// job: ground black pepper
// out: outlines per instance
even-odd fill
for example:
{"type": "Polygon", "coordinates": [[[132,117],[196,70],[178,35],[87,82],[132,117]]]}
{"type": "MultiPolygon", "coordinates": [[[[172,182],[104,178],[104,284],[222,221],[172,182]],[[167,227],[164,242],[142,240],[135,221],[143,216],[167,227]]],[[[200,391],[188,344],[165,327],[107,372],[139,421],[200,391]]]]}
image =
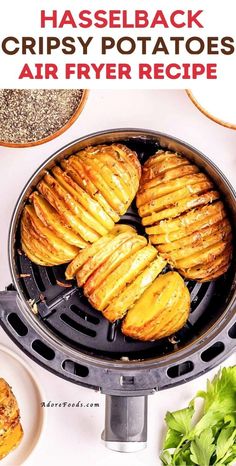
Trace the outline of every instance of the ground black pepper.
{"type": "Polygon", "coordinates": [[[53,89],[49,90],[36,89],[32,90],[8,89],[0,89],[0,141],[12,143],[26,143],[38,141],[55,133],[67,123],[73,115],[77,109],[82,97],[83,91],[79,89],[75,90],[53,89]]]}

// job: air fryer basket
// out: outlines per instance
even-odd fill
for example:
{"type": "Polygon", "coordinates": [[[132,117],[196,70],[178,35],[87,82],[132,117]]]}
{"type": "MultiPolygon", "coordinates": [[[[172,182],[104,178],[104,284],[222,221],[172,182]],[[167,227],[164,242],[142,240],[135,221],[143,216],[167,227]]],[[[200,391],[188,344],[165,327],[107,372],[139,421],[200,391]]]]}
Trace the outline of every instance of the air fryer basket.
{"type": "MultiPolygon", "coordinates": [[[[68,284],[64,277],[65,266],[49,267],[41,267],[34,264],[20,251],[19,232],[18,223],[24,204],[30,193],[44,173],[59,161],[86,146],[117,141],[124,143],[137,152],[141,163],[160,148],[165,148],[178,151],[194,162],[210,175],[223,195],[235,231],[236,196],[232,188],[224,176],[213,163],[197,150],[180,140],[157,132],[135,129],[122,129],[100,132],[80,139],[59,150],[42,165],[28,182],[17,203],[11,223],[9,239],[9,258],[13,284],[0,294],[0,321],[4,329],[21,349],[42,366],[67,380],[98,390],[106,395],[106,419],[103,437],[109,447],[121,451],[133,451],[141,448],[145,445],[147,434],[146,424],[147,394],[185,382],[207,371],[225,359],[234,350],[236,334],[235,311],[235,263],[233,259],[231,268],[225,275],[216,281],[202,284],[191,281],[186,282],[191,294],[191,314],[185,327],[172,337],[155,342],[140,342],[125,337],[120,331],[120,323],[111,324],[89,305],[81,290],[77,288],[74,281],[68,284]]],[[[135,226],[140,233],[145,234],[134,203],[121,221],[135,226]]]]}

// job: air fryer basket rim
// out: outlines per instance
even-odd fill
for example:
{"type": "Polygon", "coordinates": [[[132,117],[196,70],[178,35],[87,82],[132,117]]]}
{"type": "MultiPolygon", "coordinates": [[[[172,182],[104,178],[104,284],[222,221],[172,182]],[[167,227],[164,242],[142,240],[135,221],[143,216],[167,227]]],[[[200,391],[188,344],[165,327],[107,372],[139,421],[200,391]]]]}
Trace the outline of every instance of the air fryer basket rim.
{"type": "MultiPolygon", "coordinates": [[[[179,139],[164,133],[144,129],[123,128],[119,129],[113,129],[97,132],[81,137],[59,149],[44,162],[34,173],[24,188],[16,204],[10,224],[8,248],[9,246],[8,254],[11,273],[13,284],[20,298],[21,304],[21,310],[34,329],[52,344],[59,348],[61,347],[61,342],[58,342],[56,337],[47,329],[33,316],[30,308],[24,297],[23,293],[17,279],[14,263],[14,242],[16,229],[19,217],[19,213],[22,209],[25,196],[36,177],[47,167],[49,163],[56,159],[67,150],[72,150],[75,145],[81,143],[86,145],[86,141],[97,137],[104,138],[113,136],[119,139],[119,134],[123,137],[132,138],[139,137],[156,139],[161,138],[166,139],[181,146],[187,150],[191,151],[202,161],[215,172],[227,188],[235,203],[236,201],[236,196],[233,188],[225,176],[211,160],[198,150],[189,144],[179,139]]],[[[219,333],[223,332],[224,328],[228,327],[233,318],[235,311],[235,305],[236,297],[234,291],[222,315],[210,329],[185,348],[180,349],[175,353],[166,355],[162,357],[141,361],[111,361],[92,355],[88,355],[65,345],[64,351],[71,357],[78,359],[85,363],[110,368],[113,370],[126,370],[153,367],[162,367],[162,365],[172,365],[176,363],[180,360],[184,360],[206,346],[219,333]]]]}

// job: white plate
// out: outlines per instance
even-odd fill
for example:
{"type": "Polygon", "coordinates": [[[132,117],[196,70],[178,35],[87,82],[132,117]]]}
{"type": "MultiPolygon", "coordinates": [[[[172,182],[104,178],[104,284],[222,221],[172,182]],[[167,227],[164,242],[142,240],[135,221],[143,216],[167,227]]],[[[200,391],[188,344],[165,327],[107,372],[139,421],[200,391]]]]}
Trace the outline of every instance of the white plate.
{"type": "Polygon", "coordinates": [[[223,87],[212,86],[212,88],[202,88],[191,90],[187,90],[188,95],[197,108],[209,118],[218,123],[224,126],[228,127],[232,129],[236,129],[236,93],[234,89],[223,87]]]}
{"type": "Polygon", "coordinates": [[[1,462],[1,466],[22,466],[36,446],[41,435],[45,420],[45,410],[41,408],[40,403],[44,398],[42,392],[30,367],[16,354],[4,346],[0,345],[0,377],[5,379],[11,387],[16,398],[20,409],[22,426],[24,431],[24,435],[22,440],[18,447],[6,456],[1,462]]]}

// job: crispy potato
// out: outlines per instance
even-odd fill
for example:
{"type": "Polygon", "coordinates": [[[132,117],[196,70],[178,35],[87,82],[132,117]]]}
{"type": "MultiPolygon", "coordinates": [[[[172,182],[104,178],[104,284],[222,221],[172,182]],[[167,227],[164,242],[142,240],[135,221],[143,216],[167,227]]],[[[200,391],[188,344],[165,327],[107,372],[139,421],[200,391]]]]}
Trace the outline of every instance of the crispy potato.
{"type": "Polygon", "coordinates": [[[199,173],[199,171],[198,167],[189,164],[183,165],[182,165],[162,173],[157,176],[149,181],[144,182],[141,178],[141,183],[137,199],[139,198],[139,193],[142,193],[144,190],[153,188],[168,181],[176,179],[186,175],[190,175],[194,174],[199,173]]]}
{"type": "Polygon", "coordinates": [[[80,251],[79,254],[75,258],[68,266],[65,273],[67,279],[71,279],[74,278],[78,270],[91,258],[100,251],[109,243],[111,239],[120,234],[126,232],[133,234],[136,233],[135,229],[127,225],[119,224],[113,228],[109,234],[101,238],[90,246],[80,251]]]}
{"type": "MultiPolygon", "coordinates": [[[[29,200],[33,206],[35,214],[33,220],[29,221],[24,220],[22,230],[22,246],[25,253],[39,265],[60,264],[63,259],[66,264],[72,255],[70,247],[75,247],[79,249],[86,248],[89,243],[94,243],[111,231],[114,227],[114,223],[119,221],[121,216],[126,212],[134,197],[138,188],[141,169],[136,153],[121,144],[114,144],[89,147],[61,161],[59,166],[54,166],[50,171],[45,173],[37,186],[37,190],[30,195],[29,200]],[[37,235],[37,219],[39,220],[40,229],[37,235]],[[65,250],[64,256],[60,247],[63,243],[65,250]],[[31,230],[27,236],[27,228],[31,230]],[[35,223],[34,229],[31,222],[35,223]]],[[[75,261],[67,272],[68,276],[73,276],[77,271],[77,261],[75,261]]]]}
{"type": "MultiPolygon", "coordinates": [[[[167,240],[165,244],[158,244],[158,248],[159,252],[164,253],[168,253],[172,251],[177,251],[189,246],[195,247],[196,246],[204,246],[204,239],[217,233],[221,233],[221,235],[224,235],[226,230],[230,228],[230,223],[226,218],[216,223],[210,224],[210,226],[207,226],[198,230],[191,231],[191,227],[189,232],[190,234],[179,239],[174,241],[167,240]]],[[[155,235],[153,241],[151,236],[150,238],[152,243],[155,244],[155,235]]]]}
{"type": "Polygon", "coordinates": [[[81,235],[86,241],[93,242],[97,240],[101,235],[97,233],[95,229],[97,226],[98,222],[76,201],[74,199],[56,180],[57,179],[53,178],[49,173],[45,175],[44,180],[47,184],[47,185],[51,187],[55,195],[58,199],[64,206],[66,210],[73,213],[76,217],[77,221],[80,225],[81,231],[84,231],[81,235]]]}
{"type": "Polygon", "coordinates": [[[106,317],[109,321],[114,322],[115,320],[123,318],[126,313],[140,297],[146,289],[147,289],[160,273],[166,265],[166,261],[159,256],[130,284],[117,296],[113,300],[103,312],[104,317],[106,317]]]}
{"type": "Polygon", "coordinates": [[[89,236],[90,240],[89,242],[88,238],[89,228],[82,222],[81,222],[78,216],[71,212],[60,198],[54,191],[54,189],[50,186],[42,179],[37,186],[38,190],[47,201],[52,205],[62,218],[68,228],[70,228],[76,233],[80,235],[84,242],[84,247],[87,246],[90,241],[94,240],[98,239],[98,235],[91,230],[89,236]],[[90,237],[92,233],[92,238],[90,237]]]}
{"type": "Polygon", "coordinates": [[[29,258],[33,257],[37,258],[36,264],[41,265],[59,265],[59,260],[57,263],[57,257],[54,263],[54,258],[45,246],[41,243],[36,234],[32,234],[29,230],[27,223],[22,218],[21,227],[21,242],[22,250],[25,252],[26,256],[29,251],[29,258]]]}
{"type": "Polygon", "coordinates": [[[76,246],[70,245],[61,239],[56,236],[51,230],[44,226],[40,219],[37,216],[34,207],[27,205],[25,208],[25,213],[28,217],[31,225],[33,227],[34,231],[42,241],[46,245],[48,245],[52,252],[56,252],[59,255],[65,256],[69,260],[73,259],[78,253],[78,249],[76,246]]]}
{"type": "MultiPolygon", "coordinates": [[[[131,184],[132,175],[131,170],[129,171],[130,167],[127,168],[127,164],[121,161],[119,157],[114,157],[114,154],[109,152],[105,151],[102,156],[103,161],[109,168],[112,172],[114,174],[119,177],[119,181],[121,182],[122,188],[127,194],[129,199],[133,199],[134,195],[135,195],[138,188],[134,191],[134,187],[132,183],[131,184]]],[[[96,154],[95,158],[96,158],[98,161],[100,156],[96,154]]]]}
{"type": "Polygon", "coordinates": [[[184,187],[193,185],[207,180],[206,174],[198,173],[196,174],[192,174],[188,175],[175,179],[171,180],[168,182],[164,182],[152,188],[146,189],[143,191],[139,192],[136,203],[138,208],[145,205],[149,202],[159,198],[160,197],[169,194],[178,190],[184,187]]]}
{"type": "Polygon", "coordinates": [[[88,158],[80,152],[77,155],[84,169],[88,176],[97,188],[102,194],[114,211],[118,213],[119,216],[124,214],[126,210],[126,204],[122,201],[120,199],[117,193],[117,188],[115,184],[110,182],[103,174],[97,160],[90,159],[88,158]]]}
{"type": "Polygon", "coordinates": [[[91,275],[87,281],[84,286],[84,292],[85,296],[89,296],[93,291],[103,284],[104,281],[110,273],[124,261],[134,253],[139,250],[146,246],[147,242],[146,238],[142,236],[138,235],[133,235],[120,245],[102,265],[96,269],[96,271],[91,275]]]}
{"type": "Polygon", "coordinates": [[[101,238],[97,241],[91,245],[81,250],[77,256],[74,259],[67,267],[66,271],[65,272],[66,279],[73,279],[79,270],[88,260],[93,258],[93,256],[104,248],[109,242],[112,237],[112,235],[105,235],[107,236],[101,238]]]}
{"type": "Polygon", "coordinates": [[[139,208],[139,213],[142,218],[153,213],[153,212],[157,212],[161,211],[166,207],[175,206],[177,203],[177,201],[180,201],[189,197],[189,195],[201,194],[207,191],[212,188],[213,188],[213,184],[209,181],[204,181],[191,185],[191,184],[184,187],[161,197],[153,200],[147,203],[139,208]]]}
{"type": "Polygon", "coordinates": [[[149,216],[142,218],[142,222],[144,226],[152,225],[152,224],[162,220],[170,218],[174,218],[183,213],[195,207],[208,204],[220,198],[219,192],[213,190],[206,193],[198,195],[199,194],[194,194],[190,196],[180,200],[175,203],[175,206],[164,209],[159,212],[155,212],[149,216]]]}
{"type": "Polygon", "coordinates": [[[148,245],[137,252],[133,254],[121,264],[105,279],[102,286],[95,290],[88,298],[90,303],[98,310],[103,311],[107,306],[110,300],[116,296],[130,283],[154,260],[157,255],[157,252],[154,247],[148,245]]]}
{"type": "Polygon", "coordinates": [[[162,338],[172,334],[181,328],[184,324],[188,317],[190,309],[190,295],[180,275],[176,272],[170,272],[159,276],[145,291],[139,299],[127,313],[125,318],[122,323],[122,332],[127,336],[137,339],[145,340],[162,338]],[[180,301],[183,298],[184,303],[182,308],[180,305],[180,301]]]}
{"type": "Polygon", "coordinates": [[[21,424],[18,422],[16,425],[11,428],[4,434],[0,435],[0,460],[1,460],[17,447],[21,441],[23,436],[23,430],[21,424]]]}
{"type": "Polygon", "coordinates": [[[215,234],[211,234],[204,237],[204,241],[195,242],[190,245],[186,245],[176,250],[164,253],[166,259],[173,263],[178,260],[189,257],[191,255],[201,251],[215,244],[220,241],[227,241],[231,235],[231,228],[229,222],[224,228],[215,232],[215,234]]]}
{"type": "Polygon", "coordinates": [[[56,265],[71,261],[78,253],[78,248],[67,243],[58,237],[46,227],[43,224],[36,214],[33,206],[26,205],[24,210],[21,223],[21,229],[23,241],[30,244],[32,250],[43,259],[56,265]]]}
{"type": "Polygon", "coordinates": [[[224,251],[211,261],[205,264],[201,264],[190,268],[184,269],[180,269],[180,273],[189,279],[193,280],[197,280],[201,282],[204,281],[208,281],[208,277],[214,275],[214,277],[217,273],[220,277],[220,270],[223,269],[228,268],[232,255],[232,247],[230,244],[224,251]]]}
{"type": "Polygon", "coordinates": [[[201,279],[200,281],[202,282],[206,282],[215,280],[221,276],[227,271],[229,267],[228,263],[225,264],[225,265],[217,270],[216,270],[211,274],[207,275],[206,277],[201,279]]]}
{"type": "Polygon", "coordinates": [[[98,202],[103,209],[106,214],[111,218],[113,222],[118,222],[120,218],[116,211],[112,208],[105,198],[91,180],[86,172],[83,164],[82,164],[77,156],[72,156],[66,160],[61,162],[61,165],[66,172],[71,176],[73,180],[87,192],[92,198],[98,202]]]}
{"type": "MultiPolygon", "coordinates": [[[[146,341],[151,339],[152,340],[158,340],[170,336],[170,331],[172,331],[172,334],[180,330],[185,324],[189,315],[190,305],[191,304],[190,299],[190,295],[187,287],[183,287],[182,294],[180,298],[177,302],[175,306],[175,316],[167,316],[168,311],[166,307],[164,314],[163,312],[163,317],[158,325],[158,328],[153,330],[155,331],[151,334],[145,334],[143,339],[146,341]]],[[[172,314],[170,308],[168,313],[172,314]]]]}
{"type": "MultiPolygon", "coordinates": [[[[183,275],[188,278],[193,276],[200,281],[204,280],[209,276],[215,277],[218,273],[214,268],[210,274],[205,269],[205,265],[217,261],[217,259],[230,244],[232,239],[231,228],[224,205],[220,199],[220,193],[216,191],[211,180],[186,158],[175,153],[159,151],[144,164],[143,173],[137,198],[137,207],[147,234],[148,234],[151,242],[172,266],[180,270],[183,275]],[[186,168],[192,170],[186,173],[186,168]]],[[[223,264],[220,271],[225,270],[227,264],[223,264]]],[[[230,261],[230,255],[227,260],[230,261]]]]}
{"type": "Polygon", "coordinates": [[[231,237],[229,237],[229,239],[224,240],[220,240],[220,241],[206,248],[204,248],[200,251],[193,254],[185,258],[176,261],[176,268],[182,269],[189,268],[193,267],[199,264],[204,263],[211,262],[227,248],[225,247],[229,247],[231,241],[231,237]]]}
{"type": "Polygon", "coordinates": [[[100,206],[98,202],[95,201],[82,189],[64,172],[59,167],[55,167],[52,171],[53,175],[57,180],[64,188],[83,208],[89,214],[85,222],[97,232],[102,235],[104,235],[113,228],[114,224],[104,211],[100,206]],[[93,220],[90,222],[91,216],[93,220]]]}
{"type": "MultiPolygon", "coordinates": [[[[122,245],[125,241],[129,239],[137,233],[135,231],[131,232],[127,232],[121,233],[117,236],[115,236],[108,240],[107,244],[101,249],[99,248],[98,252],[97,252],[85,262],[81,268],[77,271],[76,276],[78,286],[83,286],[90,276],[92,274],[104,263],[104,261],[108,259],[112,253],[122,245]]],[[[146,238],[145,240],[146,244],[147,242],[146,238]]]]}
{"type": "Polygon", "coordinates": [[[129,316],[123,321],[122,332],[123,330],[123,325],[125,329],[129,328],[129,333],[132,327],[132,332],[138,333],[137,335],[138,339],[153,339],[158,330],[162,331],[163,327],[163,321],[170,320],[174,320],[175,315],[172,311],[172,308],[176,308],[177,303],[182,296],[185,285],[183,279],[175,272],[169,272],[166,274],[162,275],[157,278],[141,297],[139,301],[131,308],[129,316]],[[141,316],[140,309],[141,311],[140,304],[147,306],[142,308],[149,311],[142,314],[141,316]],[[137,312],[136,317],[132,310],[137,307],[137,312]],[[172,275],[173,273],[178,275],[172,275]]]}
{"type": "MultiPolygon", "coordinates": [[[[139,179],[140,179],[141,175],[141,166],[136,153],[128,148],[128,147],[122,144],[118,144],[114,143],[111,145],[115,152],[115,157],[119,160],[123,160],[121,161],[127,162],[127,170],[130,166],[134,175],[139,179]]],[[[131,174],[131,178],[132,180],[132,176],[131,174]]]]}
{"type": "Polygon", "coordinates": [[[151,235],[150,239],[153,244],[159,244],[158,248],[166,247],[170,246],[170,249],[175,249],[175,244],[177,247],[185,241],[187,241],[187,239],[192,237],[194,242],[195,235],[203,235],[204,237],[204,232],[211,231],[213,232],[216,228],[221,228],[221,225],[225,226],[229,222],[224,216],[226,216],[226,212],[218,213],[220,214],[213,215],[193,224],[192,224],[187,227],[182,227],[178,230],[170,233],[158,235],[151,235]]]}
{"type": "MultiPolygon", "coordinates": [[[[180,329],[182,325],[182,310],[187,308],[184,305],[183,309],[181,301],[185,302],[184,301],[184,296],[186,288],[183,281],[180,285],[180,282],[176,288],[176,289],[166,305],[160,314],[157,314],[157,318],[152,321],[149,325],[144,326],[143,330],[140,330],[139,339],[145,340],[147,341],[154,340],[157,335],[157,339],[162,338],[163,333],[167,332],[167,336],[177,331],[175,326],[177,322],[181,321],[180,329]],[[170,331],[169,325],[172,329],[170,331]]],[[[189,315],[190,302],[189,298],[188,309],[188,313],[189,315]]],[[[186,295],[189,296],[188,289],[186,295]]]]}
{"type": "Polygon", "coordinates": [[[41,260],[47,262],[51,263],[53,265],[59,265],[61,262],[58,260],[54,249],[53,253],[48,242],[43,240],[34,229],[29,219],[28,215],[25,212],[22,217],[21,224],[21,232],[22,248],[24,243],[28,249],[37,257],[41,260]],[[55,262],[53,261],[55,257],[55,262]]]}
{"type": "Polygon", "coordinates": [[[38,217],[42,222],[46,226],[50,229],[66,242],[73,245],[79,247],[77,248],[82,248],[86,245],[84,241],[80,236],[72,231],[69,227],[64,224],[63,220],[53,207],[36,191],[31,194],[30,199],[33,204],[36,213],[38,217]]]}
{"type": "Polygon", "coordinates": [[[174,168],[184,166],[189,164],[188,159],[184,158],[178,154],[172,155],[171,153],[171,157],[167,152],[165,159],[164,157],[161,161],[158,161],[158,157],[156,157],[155,163],[153,159],[152,162],[151,166],[149,166],[148,161],[144,164],[142,172],[142,178],[144,183],[155,178],[164,172],[165,172],[174,168]]]}
{"type": "Polygon", "coordinates": [[[15,397],[14,396],[10,387],[7,383],[3,378],[0,378],[0,410],[1,414],[0,421],[0,432],[2,429],[6,430],[10,427],[16,422],[19,417],[19,410],[17,402],[15,397]]]}
{"type": "Polygon", "coordinates": [[[226,214],[223,204],[220,200],[215,203],[194,209],[191,210],[187,213],[183,214],[176,218],[161,221],[160,223],[154,226],[145,228],[148,235],[157,235],[160,243],[164,243],[170,241],[174,241],[182,237],[187,236],[188,232],[192,232],[196,231],[201,228],[204,228],[225,218],[226,214]]]}
{"type": "Polygon", "coordinates": [[[89,147],[82,152],[78,153],[78,157],[84,157],[85,162],[87,158],[95,162],[98,169],[102,174],[105,180],[120,200],[120,201],[125,203],[132,198],[132,193],[130,190],[130,178],[127,173],[124,175],[124,170],[121,170],[114,156],[112,146],[96,146],[95,148],[89,147]],[[126,178],[126,182],[123,181],[124,176],[126,178]]]}
{"type": "Polygon", "coordinates": [[[130,189],[132,189],[132,197],[135,196],[139,187],[139,183],[141,175],[141,166],[136,153],[132,151],[127,147],[121,144],[113,144],[112,147],[114,151],[114,157],[125,169],[129,175],[129,181],[130,189]]]}
{"type": "Polygon", "coordinates": [[[13,449],[17,447],[21,440],[23,436],[23,430],[20,421],[20,414],[18,405],[15,397],[10,387],[5,380],[1,378],[0,381],[0,410],[1,414],[0,419],[0,460],[10,453],[13,449]]]}
{"type": "Polygon", "coordinates": [[[145,166],[151,167],[151,166],[156,164],[158,159],[158,163],[159,162],[166,160],[167,155],[169,157],[167,158],[176,157],[176,153],[167,150],[167,151],[160,149],[153,155],[149,157],[145,164],[145,166]]]}
{"type": "Polygon", "coordinates": [[[24,241],[22,237],[21,240],[21,246],[23,251],[28,258],[33,262],[38,265],[43,266],[53,266],[54,264],[49,262],[44,259],[39,258],[27,245],[24,241]]]}

